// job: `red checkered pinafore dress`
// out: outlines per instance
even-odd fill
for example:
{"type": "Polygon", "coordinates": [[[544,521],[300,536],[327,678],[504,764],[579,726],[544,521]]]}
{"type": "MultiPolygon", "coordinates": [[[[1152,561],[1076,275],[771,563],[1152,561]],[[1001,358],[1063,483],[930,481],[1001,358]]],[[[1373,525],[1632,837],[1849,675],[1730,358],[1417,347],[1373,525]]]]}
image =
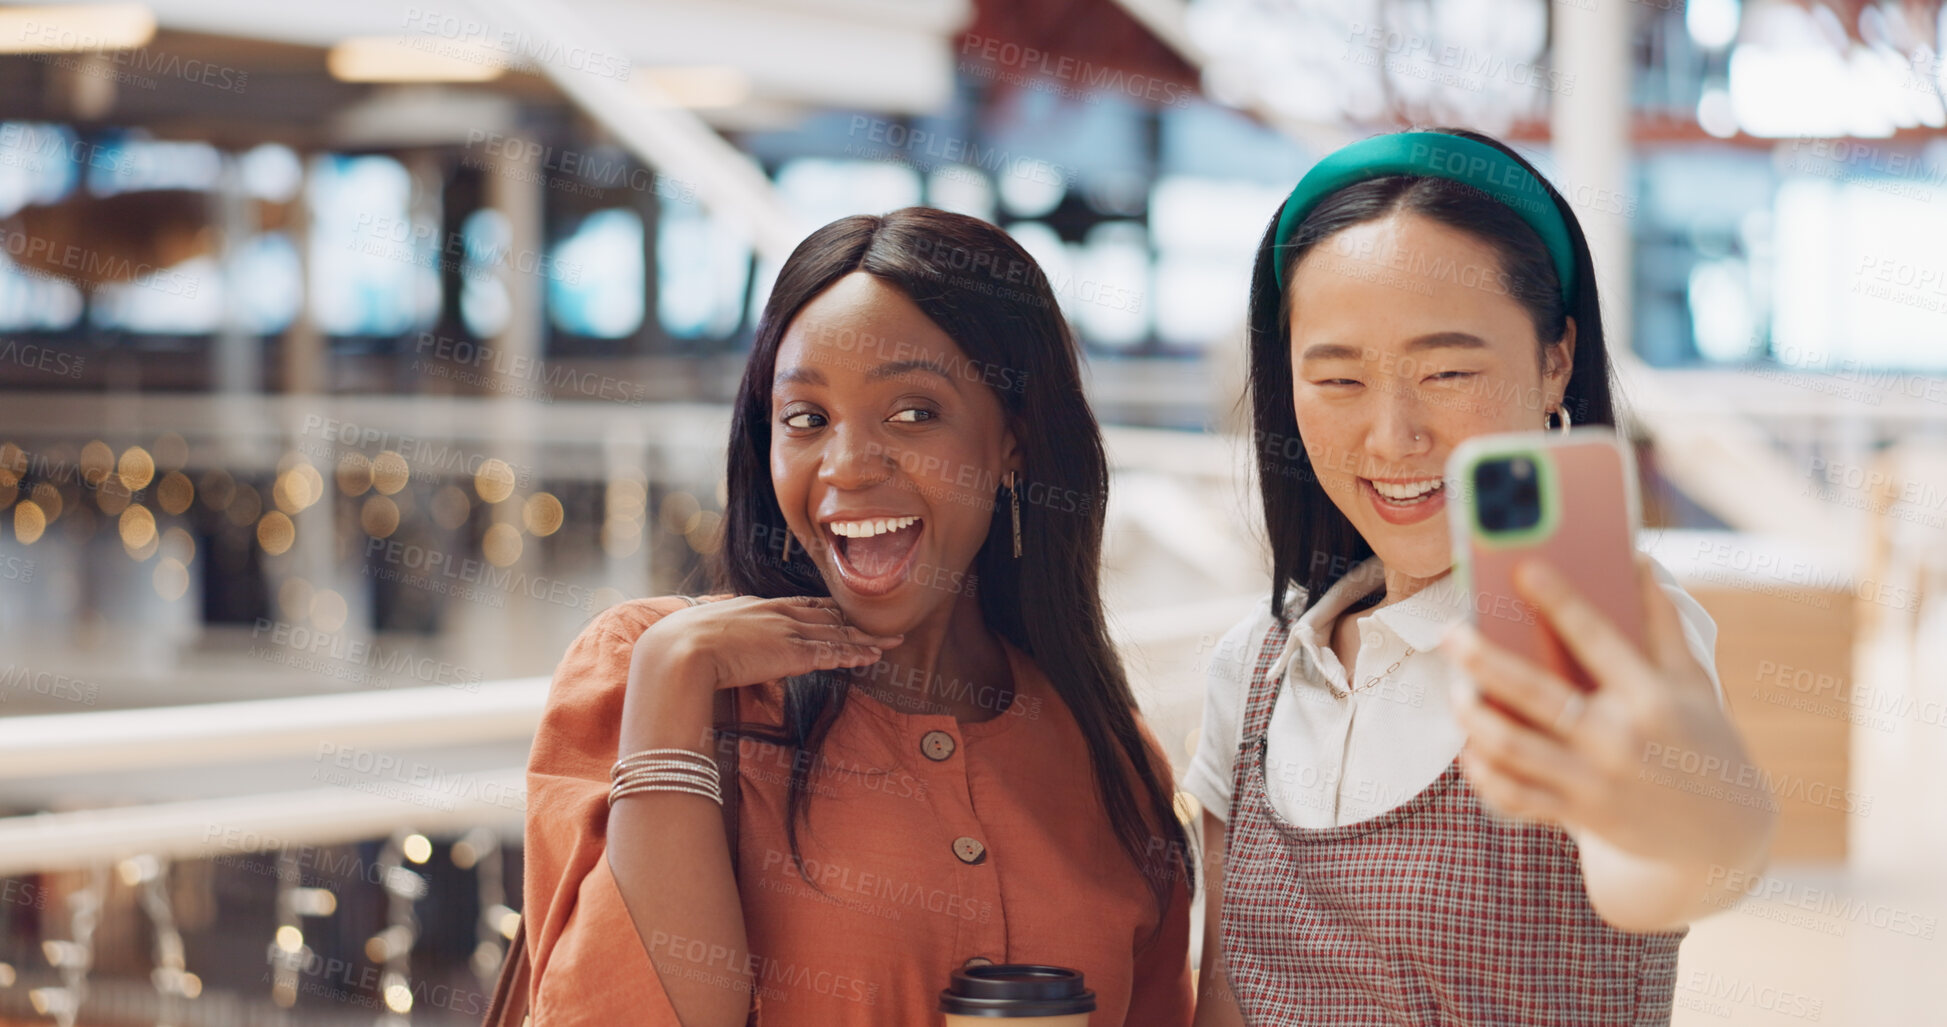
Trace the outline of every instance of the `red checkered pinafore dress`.
{"type": "Polygon", "coordinates": [[[1432,1025],[1619,1027],[1669,1023],[1681,932],[1632,935],[1604,924],[1586,898],[1576,846],[1559,827],[1501,821],[1486,811],[1454,761],[1431,785],[1398,807],[1366,821],[1325,829],[1295,827],[1280,817],[1268,801],[1263,768],[1266,730],[1282,682],[1267,673],[1282,650],[1290,625],[1275,624],[1258,655],[1250,684],[1232,791],[1221,916],[1223,950],[1231,985],[1247,1023],[1325,1027],[1428,1027],[1432,1025]]]}

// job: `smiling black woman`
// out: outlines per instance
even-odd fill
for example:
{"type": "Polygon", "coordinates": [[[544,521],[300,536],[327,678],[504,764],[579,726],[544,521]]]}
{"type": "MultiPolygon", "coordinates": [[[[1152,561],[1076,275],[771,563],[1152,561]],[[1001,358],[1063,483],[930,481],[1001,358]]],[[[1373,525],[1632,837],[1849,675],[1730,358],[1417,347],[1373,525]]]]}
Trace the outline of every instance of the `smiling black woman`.
{"type": "Polygon", "coordinates": [[[1097,998],[1092,1024],[1185,1024],[1190,1020],[1188,840],[1173,811],[1169,767],[1142,721],[1106,631],[1098,585],[1107,469],[1099,428],[1082,395],[1078,351],[1041,269],[1004,231],[973,218],[916,208],[832,222],[799,245],[772,289],[733,408],[718,597],[639,599],[604,612],[561,661],[530,763],[526,891],[536,1024],[742,1024],[761,1008],[765,1024],[931,1023],[954,970],[983,964],[1038,963],[1078,969],[1097,998]],[[723,780],[708,756],[718,727],[739,739],[737,780],[723,780]],[[741,798],[734,854],[716,801],[741,798]],[[719,692],[735,707],[720,720],[719,692]]]}

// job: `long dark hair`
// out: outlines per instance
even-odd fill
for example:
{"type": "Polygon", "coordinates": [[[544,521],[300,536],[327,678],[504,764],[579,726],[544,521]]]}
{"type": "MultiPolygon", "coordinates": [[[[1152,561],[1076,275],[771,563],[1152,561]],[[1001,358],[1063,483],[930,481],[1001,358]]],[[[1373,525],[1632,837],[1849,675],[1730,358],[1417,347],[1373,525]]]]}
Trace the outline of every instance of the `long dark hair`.
{"type": "MultiPolygon", "coordinates": [[[[1434,130],[1495,146],[1533,174],[1564,219],[1573,251],[1575,294],[1572,310],[1564,300],[1558,276],[1544,242],[1514,210],[1481,191],[1450,179],[1395,174],[1358,182],[1328,195],[1303,219],[1282,255],[1285,282],[1313,247],[1348,227],[1405,211],[1477,237],[1496,251],[1508,294],[1527,311],[1543,347],[1562,337],[1569,316],[1577,326],[1573,365],[1563,401],[1575,424],[1614,424],[1613,386],[1591,256],[1583,231],[1569,206],[1533,165],[1501,141],[1469,130],[1443,128],[1434,130]]],[[[1374,551],[1321,487],[1300,438],[1294,407],[1288,293],[1279,287],[1273,264],[1278,213],[1274,211],[1255,258],[1250,295],[1248,388],[1265,525],[1272,554],[1273,614],[1284,618],[1286,591],[1296,585],[1304,590],[1300,612],[1317,602],[1332,585],[1374,551]]]]}
{"type": "MultiPolygon", "coordinates": [[[[716,570],[720,590],[762,597],[830,594],[813,561],[779,559],[787,530],[770,475],[772,385],[778,349],[790,323],[804,306],[844,276],[861,270],[900,290],[964,351],[974,366],[990,369],[982,378],[999,399],[1021,449],[1021,557],[1013,557],[1012,515],[997,495],[989,531],[971,571],[985,624],[1035,660],[1073,716],[1085,740],[1100,799],[1124,850],[1145,873],[1164,913],[1176,875],[1188,882],[1186,834],[1173,812],[1171,778],[1142,741],[1135,698],[1109,638],[1098,587],[1108,473],[1100,429],[1084,398],[1077,347],[1044,274],[1026,251],[999,228],[971,217],[914,206],[879,216],[844,217],[814,232],[797,247],[781,270],[762,314],[731,414],[724,541],[716,570]]],[[[781,725],[739,725],[736,732],[795,749],[786,813],[789,843],[797,856],[799,819],[808,819],[807,784],[811,765],[847,700],[844,678],[822,671],[787,681],[781,725]]]]}

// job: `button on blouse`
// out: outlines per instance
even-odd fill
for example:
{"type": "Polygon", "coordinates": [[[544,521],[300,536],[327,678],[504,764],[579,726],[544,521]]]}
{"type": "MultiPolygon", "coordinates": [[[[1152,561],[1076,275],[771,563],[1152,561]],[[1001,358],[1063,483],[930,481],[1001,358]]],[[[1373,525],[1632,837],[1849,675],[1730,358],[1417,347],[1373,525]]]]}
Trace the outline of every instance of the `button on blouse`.
{"type": "Polygon", "coordinates": [[[925,733],[921,739],[920,750],[927,758],[936,761],[943,761],[951,757],[957,747],[952,735],[946,731],[934,730],[925,733]]]}

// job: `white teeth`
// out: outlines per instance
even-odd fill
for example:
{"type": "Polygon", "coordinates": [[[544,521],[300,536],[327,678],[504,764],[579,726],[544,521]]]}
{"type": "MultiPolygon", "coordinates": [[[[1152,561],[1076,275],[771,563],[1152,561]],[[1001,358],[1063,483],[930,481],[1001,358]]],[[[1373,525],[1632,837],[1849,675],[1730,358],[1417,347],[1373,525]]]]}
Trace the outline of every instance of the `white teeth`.
{"type": "Polygon", "coordinates": [[[1407,501],[1419,498],[1436,490],[1443,486],[1443,479],[1431,478],[1419,481],[1403,483],[1393,483],[1372,481],[1373,488],[1382,496],[1393,501],[1407,501]]]}
{"type": "Polygon", "coordinates": [[[828,525],[834,534],[850,538],[867,538],[892,531],[901,530],[919,521],[917,516],[908,517],[852,521],[833,521],[828,525]]]}

